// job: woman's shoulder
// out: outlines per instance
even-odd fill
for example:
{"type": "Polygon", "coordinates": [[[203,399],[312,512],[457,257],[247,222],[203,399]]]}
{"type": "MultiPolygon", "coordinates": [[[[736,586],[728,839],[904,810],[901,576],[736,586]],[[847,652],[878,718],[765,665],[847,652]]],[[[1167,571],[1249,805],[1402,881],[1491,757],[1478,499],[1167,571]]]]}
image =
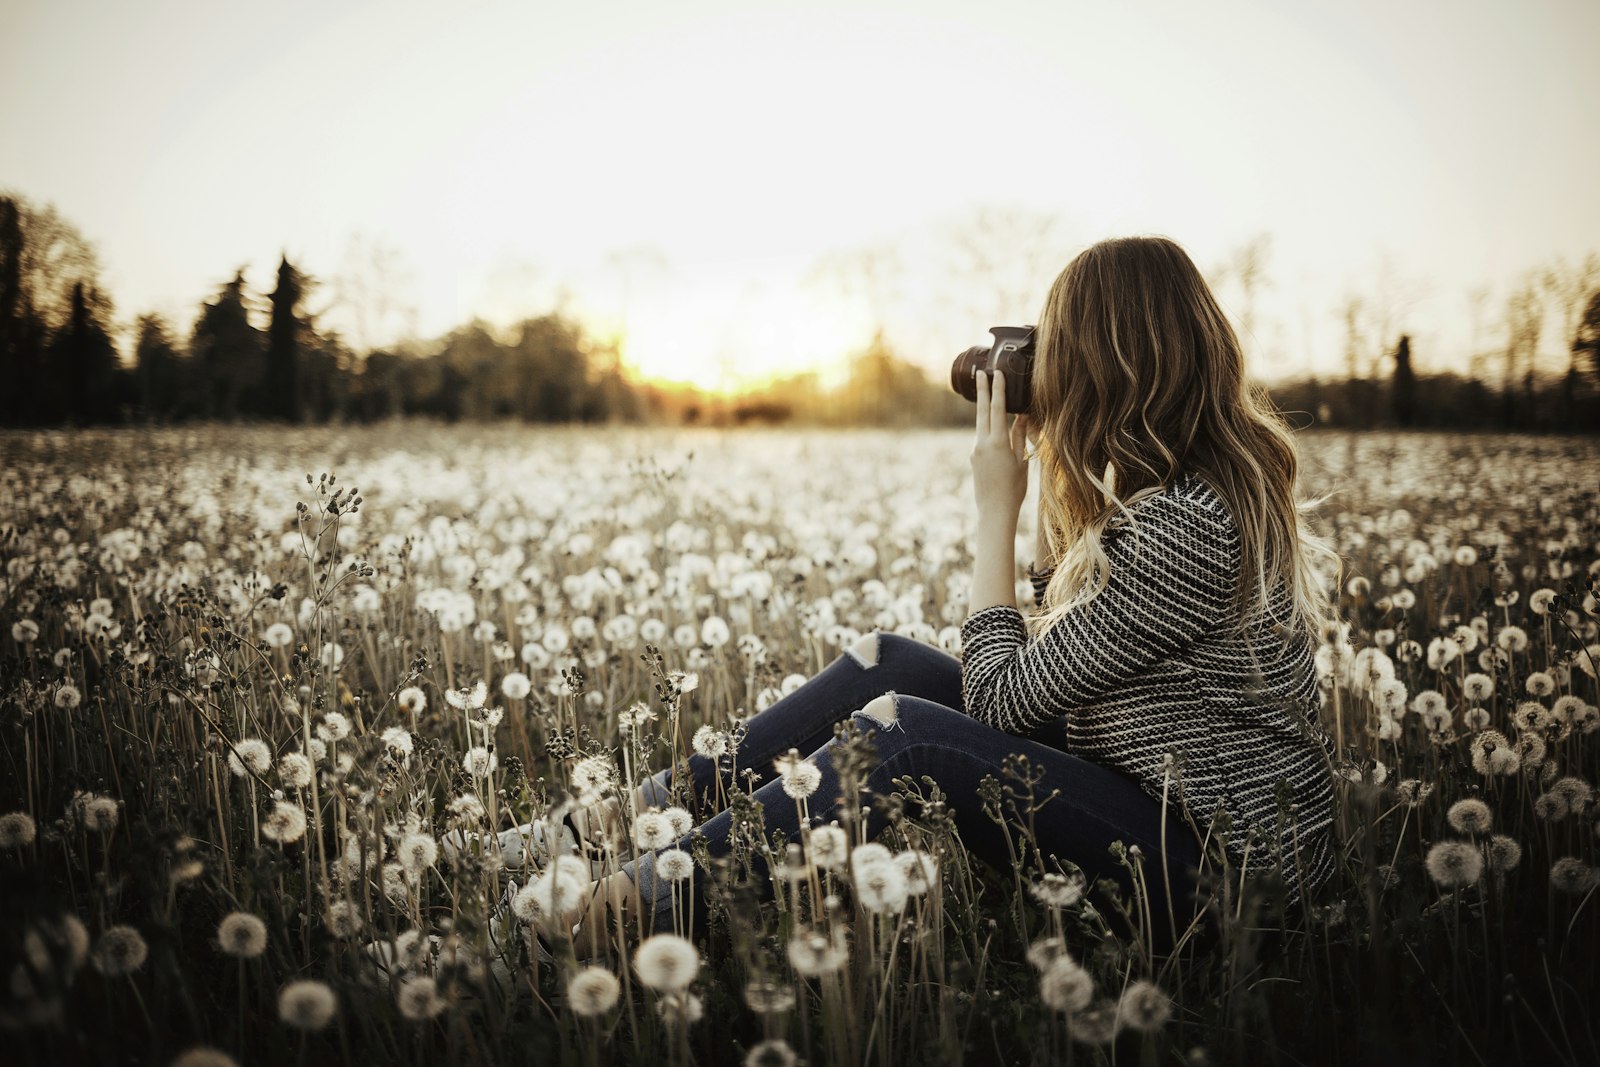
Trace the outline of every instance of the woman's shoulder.
{"type": "MultiPolygon", "coordinates": [[[[1130,504],[1128,510],[1139,524],[1151,523],[1180,532],[1213,534],[1226,540],[1236,535],[1236,528],[1225,500],[1201,474],[1190,471],[1130,504]]],[[[1119,529],[1129,525],[1129,516],[1117,511],[1107,522],[1107,529],[1119,529]]]]}

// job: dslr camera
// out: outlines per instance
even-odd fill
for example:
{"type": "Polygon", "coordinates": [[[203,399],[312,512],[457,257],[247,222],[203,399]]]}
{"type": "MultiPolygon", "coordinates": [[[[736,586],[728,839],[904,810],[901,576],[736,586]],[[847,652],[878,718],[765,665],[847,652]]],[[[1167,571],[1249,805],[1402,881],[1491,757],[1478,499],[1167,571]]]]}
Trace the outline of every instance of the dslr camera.
{"type": "Polygon", "coordinates": [[[1035,326],[995,326],[988,331],[995,337],[992,345],[971,347],[962,352],[951,366],[951,385],[955,392],[972,402],[977,401],[975,369],[989,373],[991,380],[996,369],[1003,371],[1005,378],[1005,412],[1015,414],[1029,413],[1031,402],[1031,375],[1035,350],[1035,326]]]}

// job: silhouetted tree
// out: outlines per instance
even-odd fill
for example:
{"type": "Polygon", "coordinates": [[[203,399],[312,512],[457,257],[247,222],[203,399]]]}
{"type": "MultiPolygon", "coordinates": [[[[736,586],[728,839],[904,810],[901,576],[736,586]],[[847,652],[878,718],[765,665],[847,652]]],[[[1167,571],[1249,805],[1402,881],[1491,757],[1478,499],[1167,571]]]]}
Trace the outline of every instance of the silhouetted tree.
{"type": "Polygon", "coordinates": [[[135,370],[137,403],[141,416],[147,419],[174,416],[181,408],[179,356],[170,337],[167,324],[160,315],[149,313],[138,318],[138,335],[135,347],[135,370]]]}
{"type": "Polygon", "coordinates": [[[1590,298],[1571,342],[1571,349],[1575,361],[1586,354],[1589,359],[1589,369],[1597,384],[1600,385],[1600,290],[1597,290],[1590,298]]]}
{"type": "Polygon", "coordinates": [[[109,422],[116,416],[122,384],[116,349],[99,317],[98,307],[104,305],[79,281],[71,291],[68,320],[52,337],[48,352],[48,363],[58,369],[66,415],[81,423],[109,422]]]}
{"type": "Polygon", "coordinates": [[[261,332],[250,320],[244,297],[244,282],[241,269],[220,291],[215,301],[204,305],[194,327],[189,348],[195,371],[201,379],[201,413],[207,418],[228,420],[243,414],[261,414],[261,406],[250,394],[259,391],[263,376],[264,346],[261,332]]]}
{"type": "Polygon", "coordinates": [[[1394,413],[1400,426],[1409,427],[1414,423],[1416,411],[1416,380],[1411,363],[1409,335],[1402,335],[1395,353],[1395,365],[1392,385],[1394,413]]]}
{"type": "Polygon", "coordinates": [[[295,423],[302,421],[304,386],[299,365],[303,358],[303,322],[298,309],[305,289],[300,272],[285,257],[281,258],[275,290],[269,294],[270,314],[266,344],[265,380],[263,386],[263,412],[272,418],[295,423]]]}

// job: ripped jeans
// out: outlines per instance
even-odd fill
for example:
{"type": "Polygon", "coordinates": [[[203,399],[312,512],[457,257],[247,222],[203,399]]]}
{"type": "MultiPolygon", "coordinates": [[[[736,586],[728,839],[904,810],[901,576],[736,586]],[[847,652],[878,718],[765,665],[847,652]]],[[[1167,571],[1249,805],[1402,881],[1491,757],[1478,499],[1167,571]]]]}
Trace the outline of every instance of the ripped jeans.
{"type": "MultiPolygon", "coordinates": [[[[794,747],[819,767],[822,781],[807,803],[813,827],[833,821],[840,810],[839,781],[829,758],[837,745],[833,726],[848,718],[873,736],[878,760],[864,781],[871,793],[890,793],[894,777],[931,775],[945,795],[967,850],[1005,871],[1013,863],[1002,829],[984,812],[978,789],[986,774],[1015,787],[1001,772],[1007,754],[1023,753],[1043,779],[1035,786],[1037,842],[1051,870],[1050,855],[1076,863],[1088,878],[1088,896],[1113,927],[1127,933],[1111,903],[1093,885],[1101,876],[1116,882],[1126,900],[1133,900],[1131,873],[1107,851],[1116,839],[1140,847],[1157,945],[1172,944],[1167,918],[1168,898],[1181,932],[1193,916],[1194,869],[1200,865],[1201,846],[1175,802],[1168,803],[1165,830],[1170,885],[1162,880],[1161,804],[1127,775],[1063,751],[1065,724],[1056,719],[1028,737],[1006,734],[963,713],[960,661],[939,648],[892,632],[868,634],[803,685],[750,718],[737,751],[737,775],[728,756],[717,762],[695,753],[688,758],[692,810],[709,812],[720,776],[723,795],[748,789],[746,768],[757,773],[753,798],[763,806],[767,840],[778,830],[797,843],[801,836],[796,801],[785,793],[772,761],[794,747]]],[[[645,918],[643,929],[673,929],[673,885],[656,874],[654,852],[624,865],[653,915],[645,918]]],[[[732,815],[723,809],[674,844],[688,851],[695,836],[705,837],[712,857],[728,854],[732,815]]],[[[635,794],[641,808],[669,805],[670,769],[640,782],[635,794]]],[[[704,869],[694,864],[695,930],[704,930],[704,869]]],[[[875,837],[888,822],[877,806],[869,806],[866,832],[875,837]]],[[[758,854],[751,859],[761,884],[770,887],[765,861],[758,854]]],[[[908,813],[916,814],[917,799],[908,798],[908,813]]]]}

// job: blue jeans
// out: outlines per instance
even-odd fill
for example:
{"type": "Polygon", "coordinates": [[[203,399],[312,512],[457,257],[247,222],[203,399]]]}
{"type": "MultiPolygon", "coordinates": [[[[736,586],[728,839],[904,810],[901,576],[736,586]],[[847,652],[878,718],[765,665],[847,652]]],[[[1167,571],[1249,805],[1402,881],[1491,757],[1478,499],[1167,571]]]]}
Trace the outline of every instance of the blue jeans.
{"type": "MultiPolygon", "coordinates": [[[[821,783],[808,802],[813,825],[824,825],[836,818],[840,807],[838,778],[831,765],[835,724],[851,717],[862,730],[873,730],[878,761],[865,780],[872,793],[890,793],[894,777],[931,775],[945,795],[967,850],[1005,871],[1012,862],[1001,828],[984,812],[978,789],[984,776],[992,775],[1003,784],[1019,785],[1001,774],[1007,754],[1024,754],[1042,779],[1033,789],[1039,806],[1034,829],[1048,869],[1050,854],[1077,864],[1089,880],[1090,898],[1113,925],[1126,933],[1109,901],[1092,888],[1097,878],[1111,878],[1131,900],[1133,878],[1107,850],[1113,840],[1140,846],[1158,944],[1171,945],[1172,932],[1165,918],[1169,893],[1181,932],[1193,914],[1194,869],[1200,865],[1201,846],[1173,799],[1167,807],[1166,840],[1170,885],[1162,881],[1161,804],[1125,774],[1063,751],[1065,725],[1058,719],[1027,737],[1006,734],[968,717],[962,710],[961,661],[938,648],[898,634],[878,632],[876,662],[849,649],[803,685],[750,718],[737,752],[737,780],[727,757],[718,763],[695,753],[688,758],[692,806],[708,811],[720,776],[724,794],[745,788],[746,768],[760,773],[753,796],[764,808],[767,840],[780,830],[793,842],[801,840],[796,802],[784,792],[772,760],[795,747],[821,769],[821,783]],[[887,725],[861,708],[886,693],[893,693],[894,720],[887,725]]],[[[655,874],[653,853],[623,866],[640,891],[657,930],[672,928],[672,886],[655,874]]],[[[696,835],[705,837],[712,857],[728,854],[731,814],[724,809],[676,843],[687,851],[696,835]]],[[[670,769],[640,783],[640,803],[667,806],[670,769]]],[[[704,929],[704,870],[695,864],[696,929],[704,929]]],[[[887,820],[874,805],[866,820],[869,837],[881,832],[887,820]]],[[[763,859],[753,858],[757,873],[767,874],[763,859]]]]}

